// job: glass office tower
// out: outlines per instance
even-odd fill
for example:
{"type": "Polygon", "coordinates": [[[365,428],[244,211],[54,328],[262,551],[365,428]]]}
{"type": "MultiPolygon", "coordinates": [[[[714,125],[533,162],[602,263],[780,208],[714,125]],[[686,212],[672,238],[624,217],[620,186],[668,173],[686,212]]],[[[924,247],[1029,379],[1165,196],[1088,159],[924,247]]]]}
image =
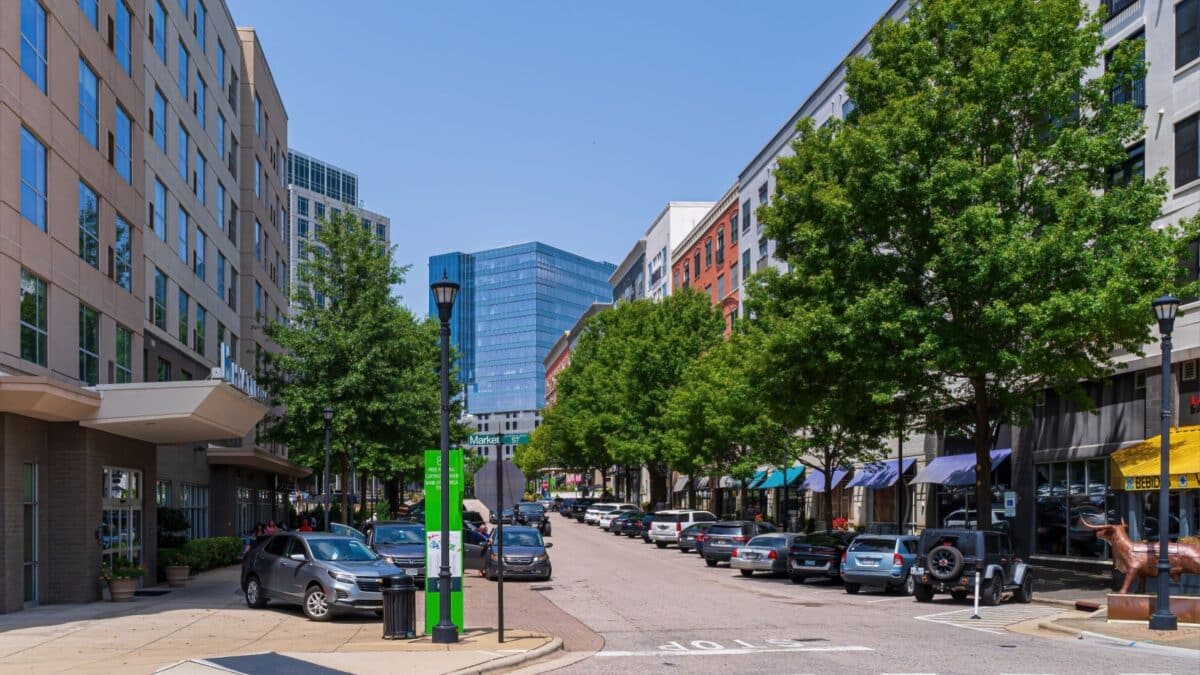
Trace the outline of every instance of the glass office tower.
{"type": "MultiPolygon", "coordinates": [[[[612,298],[608,280],[615,267],[610,263],[595,261],[537,242],[467,254],[455,252],[433,256],[429,259],[430,283],[446,276],[462,285],[453,318],[451,343],[457,351],[459,376],[465,385],[468,411],[474,414],[541,409],[544,402],[544,367],[542,361],[557,338],[594,302],[609,302],[612,298]]],[[[430,296],[429,315],[436,316],[436,306],[430,296]]]]}

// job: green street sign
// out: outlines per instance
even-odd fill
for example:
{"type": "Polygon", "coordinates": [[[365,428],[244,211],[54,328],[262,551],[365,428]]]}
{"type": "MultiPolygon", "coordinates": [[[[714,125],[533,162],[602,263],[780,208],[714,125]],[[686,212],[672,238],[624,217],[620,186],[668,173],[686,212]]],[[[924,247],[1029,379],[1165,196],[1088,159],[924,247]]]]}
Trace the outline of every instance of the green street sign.
{"type": "Polygon", "coordinates": [[[464,631],[463,596],[463,529],[462,520],[463,450],[451,449],[449,453],[449,495],[443,495],[441,487],[441,459],[439,450],[427,450],[425,454],[425,473],[424,482],[426,502],[425,528],[426,534],[426,569],[420,572],[426,575],[425,594],[425,634],[431,634],[432,628],[440,620],[439,579],[441,560],[441,503],[444,498],[450,503],[449,519],[451,582],[451,619],[457,626],[460,633],[464,631]]]}
{"type": "Polygon", "coordinates": [[[478,433],[469,435],[468,444],[472,446],[518,445],[524,445],[529,443],[529,433],[511,434],[496,434],[478,433]]]}

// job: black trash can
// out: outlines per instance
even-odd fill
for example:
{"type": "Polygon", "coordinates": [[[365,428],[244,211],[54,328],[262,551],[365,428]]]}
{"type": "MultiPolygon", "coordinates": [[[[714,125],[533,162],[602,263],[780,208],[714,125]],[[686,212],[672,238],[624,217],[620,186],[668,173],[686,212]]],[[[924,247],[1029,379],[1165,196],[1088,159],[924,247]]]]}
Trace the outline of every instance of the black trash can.
{"type": "Polygon", "coordinates": [[[416,637],[415,603],[416,586],[411,576],[406,575],[382,578],[383,616],[383,639],[410,639],[416,637]]]}

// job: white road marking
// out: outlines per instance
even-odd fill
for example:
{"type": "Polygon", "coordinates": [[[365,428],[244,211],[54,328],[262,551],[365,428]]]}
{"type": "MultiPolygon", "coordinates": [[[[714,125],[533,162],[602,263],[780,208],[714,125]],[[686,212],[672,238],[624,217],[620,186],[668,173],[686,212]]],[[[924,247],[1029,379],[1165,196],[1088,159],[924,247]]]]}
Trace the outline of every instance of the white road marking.
{"type": "Polygon", "coordinates": [[[1061,608],[1021,605],[1009,605],[996,607],[980,608],[980,619],[971,618],[974,610],[970,608],[913,617],[918,620],[949,625],[961,628],[994,634],[1005,634],[1005,627],[1031,619],[1063,612],[1061,608]]]}
{"type": "MultiPolygon", "coordinates": [[[[888,597],[870,600],[866,601],[865,604],[872,604],[905,600],[909,600],[911,603],[911,598],[902,596],[898,597],[888,597]]],[[[902,674],[882,674],[885,675],[904,675],[902,674]]],[[[919,675],[934,675],[932,674],[916,674],[919,675]]]]}
{"type": "Polygon", "coordinates": [[[679,651],[667,650],[645,650],[633,651],[607,650],[596,653],[595,657],[648,657],[683,656],[740,655],[746,655],[764,653],[821,652],[866,652],[875,651],[870,647],[861,646],[801,647],[766,647],[749,649],[745,648],[700,649],[679,651]]]}

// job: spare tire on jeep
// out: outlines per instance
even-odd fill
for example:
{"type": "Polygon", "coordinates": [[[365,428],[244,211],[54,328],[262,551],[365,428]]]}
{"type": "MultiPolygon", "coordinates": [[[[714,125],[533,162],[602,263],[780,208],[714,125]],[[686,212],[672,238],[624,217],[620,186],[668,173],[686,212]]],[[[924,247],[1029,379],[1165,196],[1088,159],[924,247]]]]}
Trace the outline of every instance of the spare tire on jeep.
{"type": "Polygon", "coordinates": [[[944,581],[956,578],[963,569],[964,559],[962,552],[953,546],[944,544],[931,549],[927,555],[928,567],[928,573],[935,578],[944,581]]]}

